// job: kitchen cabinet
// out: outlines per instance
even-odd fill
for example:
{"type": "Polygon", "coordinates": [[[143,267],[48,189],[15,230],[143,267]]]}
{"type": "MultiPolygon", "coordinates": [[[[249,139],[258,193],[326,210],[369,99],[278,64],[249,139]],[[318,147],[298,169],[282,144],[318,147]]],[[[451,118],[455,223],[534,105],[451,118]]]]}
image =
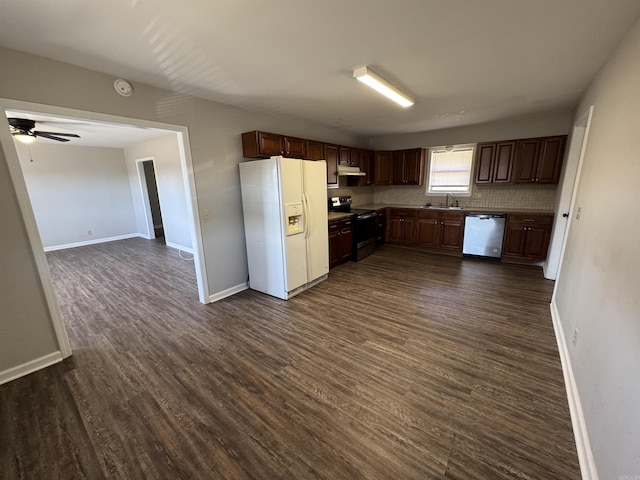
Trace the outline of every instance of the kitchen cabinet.
{"type": "Polygon", "coordinates": [[[416,215],[417,211],[414,209],[389,208],[387,214],[387,231],[386,240],[390,243],[409,245],[416,243],[415,237],[417,216],[416,215]]]}
{"type": "Polygon", "coordinates": [[[502,260],[521,263],[525,263],[546,260],[550,239],[553,221],[553,215],[547,215],[533,214],[529,215],[523,214],[509,214],[507,218],[503,248],[502,260]]]}
{"type": "Polygon", "coordinates": [[[341,146],[338,147],[339,153],[339,164],[342,165],[350,165],[350,151],[349,147],[341,146]]]}
{"type": "Polygon", "coordinates": [[[549,184],[557,184],[559,181],[564,155],[566,136],[548,137],[517,140],[515,163],[515,173],[514,183],[521,184],[526,183],[549,184]]]}
{"type": "Polygon", "coordinates": [[[393,184],[394,176],[394,151],[375,151],[374,182],[377,185],[389,185],[393,184]]]}
{"type": "Polygon", "coordinates": [[[479,143],[476,149],[476,157],[475,159],[476,169],[475,184],[502,183],[511,183],[513,171],[516,148],[516,141],[499,142],[479,143]]]}
{"type": "Polygon", "coordinates": [[[306,143],[306,150],[307,154],[306,159],[311,160],[324,160],[324,145],[322,142],[307,140],[306,143]]]}
{"type": "Polygon", "coordinates": [[[324,158],[326,162],[327,166],[327,184],[330,186],[338,186],[338,176],[337,172],[338,168],[338,157],[339,153],[338,146],[328,144],[324,144],[324,158]]]}
{"type": "Polygon", "coordinates": [[[465,216],[464,212],[442,211],[425,209],[417,211],[417,224],[416,243],[421,246],[425,247],[434,248],[451,253],[457,253],[462,254],[462,248],[464,229],[464,222],[465,216]]]}
{"type": "Polygon", "coordinates": [[[359,164],[354,166],[359,166],[361,172],[365,173],[365,176],[347,176],[347,185],[352,187],[359,186],[370,186],[374,184],[374,152],[370,150],[359,149],[359,164]]]}
{"type": "Polygon", "coordinates": [[[398,185],[422,185],[424,178],[425,149],[415,149],[403,150],[394,152],[393,167],[393,184],[398,185]]]}
{"type": "Polygon", "coordinates": [[[359,167],[361,164],[361,160],[362,150],[358,148],[350,148],[349,151],[349,165],[351,166],[355,166],[359,167]]]}
{"type": "Polygon", "coordinates": [[[246,158],[268,158],[272,156],[282,155],[291,158],[306,158],[306,140],[295,137],[291,137],[265,132],[257,131],[247,132],[242,134],[243,155],[246,158]]]}
{"type": "Polygon", "coordinates": [[[385,209],[381,209],[376,211],[375,238],[376,236],[375,243],[376,247],[383,245],[385,240],[386,222],[386,213],[385,209]]]}
{"type": "Polygon", "coordinates": [[[350,260],[353,252],[353,221],[352,216],[348,218],[330,221],[328,225],[329,247],[329,264],[330,268],[337,266],[350,260]]]}

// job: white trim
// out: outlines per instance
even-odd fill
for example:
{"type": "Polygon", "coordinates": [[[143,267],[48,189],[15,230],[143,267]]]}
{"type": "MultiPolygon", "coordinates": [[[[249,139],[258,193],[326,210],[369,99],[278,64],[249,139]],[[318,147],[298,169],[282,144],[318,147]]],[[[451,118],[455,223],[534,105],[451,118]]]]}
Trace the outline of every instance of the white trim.
{"type": "Polygon", "coordinates": [[[165,241],[166,246],[172,248],[177,249],[183,251],[187,253],[193,254],[193,249],[189,247],[182,246],[171,242],[167,242],[165,241]]]}
{"type": "Polygon", "coordinates": [[[57,351],[52,353],[51,353],[11,368],[0,373],[0,385],[11,381],[47,367],[56,363],[61,362],[64,358],[61,351],[57,351]]]}
{"type": "Polygon", "coordinates": [[[591,448],[585,419],[577,385],[575,379],[568,349],[559,313],[555,301],[552,300],[550,307],[553,324],[560,356],[570,412],[579,462],[583,480],[598,480],[599,478],[596,467],[591,448]]]}
{"type": "Polygon", "coordinates": [[[213,303],[220,300],[238,293],[245,290],[249,288],[247,283],[243,283],[214,294],[209,297],[209,303],[213,303]]]}
{"type": "Polygon", "coordinates": [[[44,247],[44,251],[46,252],[78,247],[108,242],[115,241],[137,237],[144,237],[136,232],[131,234],[126,234],[117,236],[107,237],[72,243],[52,246],[44,247]]]}

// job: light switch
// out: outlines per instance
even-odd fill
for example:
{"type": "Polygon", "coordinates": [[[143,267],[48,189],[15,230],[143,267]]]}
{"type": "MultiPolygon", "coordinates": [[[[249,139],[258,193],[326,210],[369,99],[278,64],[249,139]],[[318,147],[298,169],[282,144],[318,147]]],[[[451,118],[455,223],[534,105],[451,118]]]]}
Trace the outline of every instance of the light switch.
{"type": "Polygon", "coordinates": [[[205,209],[207,208],[203,209],[203,216],[204,220],[210,220],[211,217],[209,209],[205,209]]]}

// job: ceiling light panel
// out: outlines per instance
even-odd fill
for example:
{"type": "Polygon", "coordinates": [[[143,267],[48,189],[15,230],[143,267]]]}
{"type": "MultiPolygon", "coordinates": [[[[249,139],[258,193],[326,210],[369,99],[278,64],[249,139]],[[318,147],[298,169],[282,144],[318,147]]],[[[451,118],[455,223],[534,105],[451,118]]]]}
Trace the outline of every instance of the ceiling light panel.
{"type": "Polygon", "coordinates": [[[367,67],[362,67],[354,70],[353,74],[354,78],[367,85],[403,107],[408,107],[414,104],[414,102],[410,97],[399,90],[367,67]]]}

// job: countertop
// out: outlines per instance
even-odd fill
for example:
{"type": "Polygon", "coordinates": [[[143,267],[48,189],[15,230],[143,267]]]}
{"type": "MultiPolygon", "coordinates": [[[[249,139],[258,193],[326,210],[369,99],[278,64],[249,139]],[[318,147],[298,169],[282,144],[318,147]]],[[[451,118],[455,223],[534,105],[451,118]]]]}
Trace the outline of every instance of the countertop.
{"type": "MultiPolygon", "coordinates": [[[[443,208],[444,211],[457,211],[465,213],[493,213],[498,214],[502,213],[509,214],[549,214],[553,215],[554,211],[516,208],[498,208],[476,207],[471,207],[463,206],[463,209],[451,209],[451,210],[443,208]]],[[[406,204],[368,204],[362,205],[352,206],[352,208],[378,210],[385,208],[398,208],[425,209],[424,205],[406,204]]],[[[438,210],[437,205],[435,205],[433,209],[438,210]]]]}
{"type": "Polygon", "coordinates": [[[337,220],[348,218],[354,215],[353,213],[335,212],[328,212],[328,221],[337,220]]]}

